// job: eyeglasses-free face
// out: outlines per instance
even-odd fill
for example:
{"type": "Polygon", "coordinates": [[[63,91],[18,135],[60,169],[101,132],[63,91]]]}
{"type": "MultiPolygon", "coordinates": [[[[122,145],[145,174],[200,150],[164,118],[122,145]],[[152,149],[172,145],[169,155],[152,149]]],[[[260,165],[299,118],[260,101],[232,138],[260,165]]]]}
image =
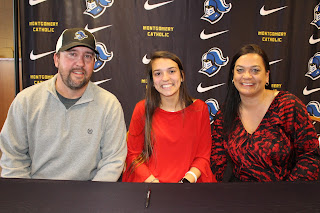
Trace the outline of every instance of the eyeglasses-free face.
{"type": "Polygon", "coordinates": [[[239,92],[240,96],[254,96],[263,92],[265,88],[266,83],[269,83],[269,69],[268,72],[265,68],[262,57],[259,55],[254,53],[251,53],[240,56],[235,64],[233,72],[234,73],[233,77],[233,81],[235,86],[239,92]]]}
{"type": "Polygon", "coordinates": [[[152,73],[154,85],[155,89],[160,93],[161,100],[162,98],[173,97],[179,97],[179,94],[181,83],[183,80],[182,75],[179,68],[177,63],[170,59],[162,58],[158,58],[160,59],[155,59],[152,63],[152,73]]]}

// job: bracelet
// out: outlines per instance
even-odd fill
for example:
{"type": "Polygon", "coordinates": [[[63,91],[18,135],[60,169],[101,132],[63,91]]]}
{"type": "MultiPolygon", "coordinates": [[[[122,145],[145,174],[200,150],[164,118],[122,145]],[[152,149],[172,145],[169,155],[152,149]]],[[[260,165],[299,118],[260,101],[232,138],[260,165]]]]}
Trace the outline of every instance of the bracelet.
{"type": "Polygon", "coordinates": [[[149,183],[152,183],[156,180],[160,181],[158,180],[160,179],[155,178],[149,183]]]}
{"type": "Polygon", "coordinates": [[[185,174],[189,174],[188,173],[192,175],[194,177],[195,181],[194,183],[198,182],[197,181],[197,177],[194,172],[190,171],[189,171],[185,174]]]}

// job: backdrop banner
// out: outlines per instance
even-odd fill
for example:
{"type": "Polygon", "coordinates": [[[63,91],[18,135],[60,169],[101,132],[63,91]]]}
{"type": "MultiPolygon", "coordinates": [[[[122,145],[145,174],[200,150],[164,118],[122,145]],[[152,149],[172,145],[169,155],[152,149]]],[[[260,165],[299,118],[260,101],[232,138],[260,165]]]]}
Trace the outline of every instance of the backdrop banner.
{"type": "MultiPolygon", "coordinates": [[[[145,75],[146,65],[152,52],[158,50],[168,50],[178,55],[183,63],[189,91],[193,97],[201,99],[208,104],[211,122],[222,103],[226,94],[227,75],[232,57],[244,44],[255,43],[261,46],[266,52],[270,58],[272,88],[279,90],[286,90],[294,94],[304,102],[310,115],[320,117],[320,42],[320,4],[318,0],[299,1],[295,0],[248,0],[244,1],[228,0],[72,0],[65,1],[46,0],[20,1],[23,74],[23,88],[27,87],[53,77],[58,72],[53,62],[56,42],[62,31],[72,27],[83,27],[95,35],[98,45],[99,56],[96,61],[92,81],[100,86],[116,95],[123,107],[127,126],[129,126],[132,113],[136,103],[143,98],[146,85],[145,75]]],[[[320,132],[319,124],[316,124],[317,131],[320,132]]]]}

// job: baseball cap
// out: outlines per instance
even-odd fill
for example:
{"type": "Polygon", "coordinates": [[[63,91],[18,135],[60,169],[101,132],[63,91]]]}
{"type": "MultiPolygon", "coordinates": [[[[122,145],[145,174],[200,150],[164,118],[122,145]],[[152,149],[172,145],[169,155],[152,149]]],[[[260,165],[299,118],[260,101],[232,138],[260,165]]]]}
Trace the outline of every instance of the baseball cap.
{"type": "Polygon", "coordinates": [[[96,49],[96,41],[94,36],[88,31],[82,28],[71,28],[63,31],[58,40],[56,46],[56,53],[70,49],[77,46],[83,46],[87,47],[91,49],[97,54],[99,53],[96,49]]]}

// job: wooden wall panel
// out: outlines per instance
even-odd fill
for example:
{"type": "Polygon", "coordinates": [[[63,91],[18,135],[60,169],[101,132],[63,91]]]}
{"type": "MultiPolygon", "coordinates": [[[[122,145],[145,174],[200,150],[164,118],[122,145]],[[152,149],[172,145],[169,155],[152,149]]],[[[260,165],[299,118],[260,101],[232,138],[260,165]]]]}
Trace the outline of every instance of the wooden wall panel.
{"type": "Polygon", "coordinates": [[[3,124],[6,118],[9,107],[15,96],[15,79],[14,64],[14,60],[12,59],[6,59],[0,58],[0,129],[2,129],[3,124]]]}

